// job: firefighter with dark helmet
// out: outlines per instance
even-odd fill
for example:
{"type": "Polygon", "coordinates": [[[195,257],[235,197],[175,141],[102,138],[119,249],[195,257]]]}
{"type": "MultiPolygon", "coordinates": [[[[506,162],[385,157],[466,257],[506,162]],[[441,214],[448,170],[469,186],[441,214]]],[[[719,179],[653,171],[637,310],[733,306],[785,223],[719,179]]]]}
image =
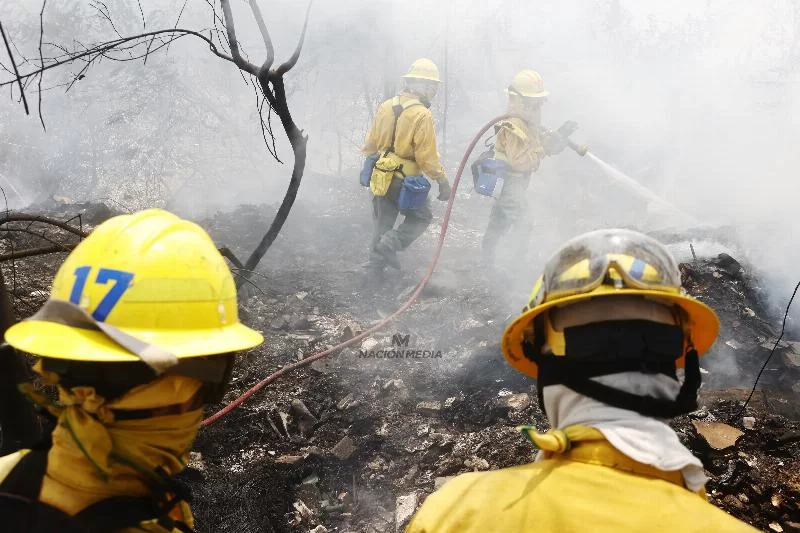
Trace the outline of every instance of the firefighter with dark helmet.
{"type": "Polygon", "coordinates": [[[42,382],[56,386],[59,401],[55,402],[27,384],[22,391],[58,419],[51,443],[0,458],[0,513],[7,531],[32,532],[45,531],[186,532],[194,527],[186,491],[173,477],[183,469],[203,416],[203,405],[220,400],[229,380],[235,354],[263,343],[263,335],[239,323],[236,290],[229,268],[206,232],[195,224],[158,209],[115,217],[100,225],[70,253],[56,275],[49,300],[34,316],[8,329],[5,340],[19,350],[40,356],[34,368],[42,382]]]}
{"type": "Polygon", "coordinates": [[[699,357],[708,351],[719,332],[719,320],[711,308],[682,292],[679,268],[667,249],[650,237],[629,230],[599,230],[566,242],[546,265],[521,314],[508,326],[502,338],[502,351],[510,366],[536,379],[540,406],[547,416],[551,429],[543,434],[530,425],[517,428],[539,452],[535,462],[494,471],[463,474],[451,480],[427,498],[407,528],[408,533],[462,533],[524,531],[541,532],[746,532],[757,531],[706,501],[704,467],[668,425],[668,419],[697,409],[697,392],[700,385],[699,357]]]}

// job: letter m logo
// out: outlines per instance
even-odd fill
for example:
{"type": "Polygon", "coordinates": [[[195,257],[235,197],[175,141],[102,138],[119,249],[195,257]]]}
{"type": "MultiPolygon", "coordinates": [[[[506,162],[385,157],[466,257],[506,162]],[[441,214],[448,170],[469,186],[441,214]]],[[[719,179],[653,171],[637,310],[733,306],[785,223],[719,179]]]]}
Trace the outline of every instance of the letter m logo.
{"type": "Polygon", "coordinates": [[[393,334],[392,339],[392,346],[403,346],[407,347],[409,344],[410,334],[403,335],[397,334],[393,334]]]}

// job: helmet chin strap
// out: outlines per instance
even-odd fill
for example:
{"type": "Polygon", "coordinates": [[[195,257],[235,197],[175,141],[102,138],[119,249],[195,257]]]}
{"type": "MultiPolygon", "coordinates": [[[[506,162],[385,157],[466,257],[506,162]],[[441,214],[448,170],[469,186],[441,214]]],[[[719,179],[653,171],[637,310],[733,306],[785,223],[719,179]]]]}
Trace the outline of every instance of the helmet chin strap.
{"type": "Polygon", "coordinates": [[[697,410],[697,394],[701,381],[698,353],[691,344],[685,354],[685,370],[684,379],[676,399],[666,399],[634,394],[607,386],[591,378],[625,372],[641,372],[647,374],[664,374],[677,380],[675,362],[683,351],[683,332],[680,326],[673,326],[645,321],[610,321],[565,329],[567,351],[564,357],[541,353],[542,345],[536,346],[527,340],[523,345],[525,355],[539,366],[539,377],[537,381],[537,390],[540,406],[544,412],[543,390],[545,386],[562,384],[575,392],[611,406],[636,412],[648,417],[668,419],[697,410]]]}
{"type": "MultiPolygon", "coordinates": [[[[668,419],[692,412],[698,408],[697,399],[697,392],[700,386],[701,378],[699,368],[699,357],[695,349],[691,348],[686,355],[685,378],[682,384],[677,397],[673,400],[658,398],[650,396],[642,396],[613,388],[583,376],[561,376],[560,383],[575,392],[611,406],[632,411],[653,418],[668,419]]],[[[540,377],[537,383],[537,393],[542,410],[546,415],[543,398],[543,388],[548,385],[557,384],[547,382],[541,377],[547,374],[548,370],[540,367],[540,377]]]]}

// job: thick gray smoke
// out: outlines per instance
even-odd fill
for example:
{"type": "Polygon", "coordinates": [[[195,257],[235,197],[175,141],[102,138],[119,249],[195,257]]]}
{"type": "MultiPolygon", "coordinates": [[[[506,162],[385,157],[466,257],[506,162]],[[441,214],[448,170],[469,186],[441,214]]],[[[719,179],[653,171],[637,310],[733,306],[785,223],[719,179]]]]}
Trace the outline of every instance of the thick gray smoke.
{"type": "MultiPolygon", "coordinates": [[[[343,0],[314,4],[306,46],[297,67],[287,79],[294,119],[309,135],[308,173],[320,176],[325,187],[351,187],[362,159],[358,151],[376,104],[399,87],[399,78],[412,60],[425,55],[438,63],[446,81],[433,106],[448,174],[452,177],[468,141],[483,122],[505,111],[505,88],[517,70],[531,67],[541,72],[551,95],[542,115],[551,129],[572,118],[581,125],[574,138],[589,145],[592,152],[704,225],[734,227],[740,255],[769,279],[777,303],[784,304],[800,260],[800,237],[793,212],[800,194],[792,179],[800,158],[794,147],[799,122],[800,6],[791,0],[762,4],[738,0],[677,1],[583,0],[576,2],[383,1],[343,0]]],[[[16,100],[0,101],[0,184],[16,204],[50,195],[94,199],[109,198],[133,208],[157,204],[200,216],[244,202],[275,204],[285,187],[291,168],[272,159],[261,136],[255,93],[233,66],[210,55],[204,43],[186,38],[153,56],[145,63],[102,62],[65,93],[65,86],[45,92],[43,111],[48,130],[44,133],[34,115],[26,118],[16,100]]],[[[559,243],[581,231],[614,224],[649,229],[690,226],[684,218],[652,206],[589,159],[567,152],[544,163],[528,193],[537,218],[529,257],[518,270],[520,287],[531,283],[540,263],[559,243]]],[[[45,41],[68,44],[114,38],[114,28],[85,2],[67,1],[49,4],[45,16],[45,41]]],[[[261,1],[280,62],[295,48],[306,5],[303,1],[261,1]]],[[[15,2],[0,6],[0,14],[19,52],[33,65],[38,54],[38,2],[15,2]]],[[[245,2],[232,1],[240,37],[251,59],[263,57],[263,45],[245,2]]],[[[182,3],[141,0],[148,29],[174,26],[182,3]]],[[[114,2],[110,11],[118,32],[129,35],[144,29],[137,1],[114,2]]],[[[491,203],[471,195],[465,179],[456,208],[481,231],[491,203]]],[[[196,29],[215,27],[208,3],[191,0],[180,16],[179,26],[196,29]]],[[[46,87],[70,82],[80,65],[65,71],[47,73],[46,87]]],[[[275,119],[276,152],[288,163],[292,154],[275,119]]],[[[301,189],[301,202],[324,201],[324,194],[307,194],[301,189]]],[[[352,201],[367,204],[366,197],[355,194],[352,201]]]]}

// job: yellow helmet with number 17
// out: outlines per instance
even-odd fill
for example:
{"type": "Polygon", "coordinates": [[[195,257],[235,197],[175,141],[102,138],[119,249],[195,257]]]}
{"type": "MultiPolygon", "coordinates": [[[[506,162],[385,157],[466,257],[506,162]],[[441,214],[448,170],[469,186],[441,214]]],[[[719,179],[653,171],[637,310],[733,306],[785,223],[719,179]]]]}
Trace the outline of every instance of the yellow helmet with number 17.
{"type": "Polygon", "coordinates": [[[16,348],[42,357],[95,362],[126,362],[147,359],[131,352],[147,352],[151,346],[166,351],[178,359],[229,353],[254,347],[263,342],[263,335],[239,323],[235,285],[227,264],[206,232],[197,225],[162,210],[150,209],[133,214],[114,217],[100,225],[72,251],[56,274],[49,300],[38,314],[8,329],[6,341],[16,348]]]}

